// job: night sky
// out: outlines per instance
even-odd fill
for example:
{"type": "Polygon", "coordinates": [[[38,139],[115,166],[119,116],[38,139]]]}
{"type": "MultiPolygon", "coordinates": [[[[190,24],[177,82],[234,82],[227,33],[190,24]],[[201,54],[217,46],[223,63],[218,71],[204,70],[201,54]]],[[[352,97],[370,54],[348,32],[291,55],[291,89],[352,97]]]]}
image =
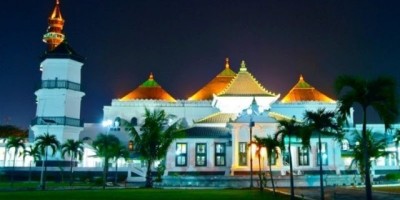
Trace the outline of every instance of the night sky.
{"type": "MultiPolygon", "coordinates": [[[[392,75],[400,81],[400,15],[398,1],[321,1],[213,0],[61,0],[61,11],[65,20],[64,32],[70,45],[79,53],[87,58],[82,71],[82,84],[85,94],[82,104],[81,118],[86,122],[101,122],[104,105],[110,105],[112,99],[122,97],[147,79],[150,72],[154,73],[155,80],[176,99],[186,99],[213,78],[223,69],[225,57],[229,57],[231,61],[231,68],[237,72],[241,60],[245,60],[249,71],[269,90],[284,96],[298,80],[300,73],[312,85],[329,96],[335,97],[332,86],[336,76],[342,74],[359,75],[370,78],[379,75],[392,75]]],[[[41,41],[47,27],[47,19],[54,6],[55,0],[2,0],[0,15],[0,124],[13,124],[27,129],[30,122],[35,116],[36,108],[34,92],[40,83],[39,58],[45,50],[45,44],[41,41]]]]}

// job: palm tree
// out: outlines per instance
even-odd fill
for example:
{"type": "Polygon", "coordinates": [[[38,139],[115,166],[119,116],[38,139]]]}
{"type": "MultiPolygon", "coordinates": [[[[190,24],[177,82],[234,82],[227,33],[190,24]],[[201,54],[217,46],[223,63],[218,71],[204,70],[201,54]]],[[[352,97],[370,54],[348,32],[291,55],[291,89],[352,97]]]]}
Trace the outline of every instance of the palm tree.
{"type": "Polygon", "coordinates": [[[41,186],[42,190],[45,190],[46,175],[47,167],[47,160],[49,152],[48,153],[48,149],[49,147],[52,151],[51,157],[52,156],[53,156],[59,148],[60,144],[55,135],[51,135],[48,133],[44,133],[44,134],[37,137],[36,137],[35,141],[38,149],[41,154],[42,158],[42,166],[40,182],[41,182],[41,186]]]}
{"type": "Polygon", "coordinates": [[[280,143],[281,149],[285,149],[285,139],[287,136],[288,140],[289,164],[290,174],[291,200],[295,200],[294,191],[293,170],[292,158],[291,153],[291,138],[294,137],[299,137],[301,136],[302,126],[294,117],[292,119],[288,120],[284,119],[280,120],[278,120],[278,130],[275,134],[275,138],[278,142],[280,139],[280,143]]]}
{"type": "Polygon", "coordinates": [[[114,157],[116,165],[115,170],[115,177],[114,184],[117,184],[118,178],[118,161],[120,158],[124,158],[122,159],[127,160],[129,156],[129,152],[127,148],[125,146],[121,145],[117,146],[116,147],[114,150],[114,157]]]}
{"type": "Polygon", "coordinates": [[[10,137],[9,137],[6,143],[6,149],[9,149],[14,148],[14,155],[13,164],[11,180],[11,186],[13,186],[14,179],[15,165],[16,158],[18,154],[18,150],[21,148],[23,150],[25,150],[25,143],[24,145],[25,138],[12,136],[10,137]]]}
{"type": "Polygon", "coordinates": [[[109,165],[109,161],[113,156],[114,158],[114,149],[120,145],[120,141],[117,137],[113,135],[103,134],[99,134],[92,144],[95,150],[97,156],[102,158],[104,159],[103,170],[103,189],[105,189],[108,172],[109,165]]]}
{"type": "Polygon", "coordinates": [[[274,195],[275,195],[275,188],[273,176],[272,171],[272,158],[277,159],[279,154],[278,155],[280,143],[275,139],[271,137],[266,137],[268,138],[263,138],[263,142],[262,140],[263,146],[265,146],[267,150],[267,156],[269,168],[270,177],[274,195]]]}
{"type": "MultiPolygon", "coordinates": [[[[38,149],[37,145],[33,145],[35,146],[29,146],[29,148],[30,150],[25,149],[23,153],[23,157],[24,161],[27,155],[28,156],[32,157],[34,162],[37,162],[35,161],[40,160],[40,153],[38,149]]],[[[31,163],[29,163],[29,181],[31,181],[31,163]]]]}
{"type": "Polygon", "coordinates": [[[324,199],[323,171],[322,152],[322,148],[321,135],[328,136],[332,136],[340,140],[343,136],[340,131],[338,124],[336,121],[336,113],[332,111],[327,111],[323,108],[316,111],[306,111],[304,118],[306,124],[310,132],[308,135],[315,131],[318,135],[318,159],[319,163],[320,183],[320,196],[322,200],[324,199]]]}
{"type": "Polygon", "coordinates": [[[393,139],[394,139],[396,151],[396,162],[397,166],[400,166],[399,161],[399,151],[400,135],[400,129],[396,129],[396,131],[393,139]]]}
{"type": "Polygon", "coordinates": [[[151,167],[154,161],[164,158],[170,145],[173,141],[175,139],[181,136],[182,132],[183,131],[179,131],[180,120],[177,121],[170,126],[166,123],[170,117],[164,110],[155,110],[152,112],[145,108],[144,121],[141,125],[141,134],[129,123],[124,123],[127,125],[127,129],[129,130],[135,144],[135,148],[140,154],[147,162],[146,183],[146,187],[152,187],[153,185],[151,167]]]}
{"type": "Polygon", "coordinates": [[[362,136],[362,140],[361,144],[363,149],[365,171],[366,199],[371,200],[372,199],[372,195],[370,175],[369,155],[367,149],[368,149],[367,132],[366,123],[367,125],[367,115],[368,107],[376,111],[376,112],[383,121],[386,129],[395,121],[399,113],[398,108],[398,99],[396,91],[397,87],[396,82],[393,78],[385,77],[379,77],[373,80],[366,80],[360,77],[344,76],[339,76],[335,82],[335,90],[339,97],[339,111],[344,120],[348,116],[353,105],[358,103],[361,107],[363,116],[362,136]]]}
{"type": "MultiPolygon", "coordinates": [[[[260,138],[256,136],[255,135],[255,140],[250,142],[249,146],[251,150],[252,148],[250,147],[254,144],[257,148],[255,153],[258,159],[259,163],[259,173],[260,191],[264,190],[263,189],[262,175],[261,164],[261,151],[263,146],[264,148],[263,141],[264,138],[260,138]]],[[[251,151],[250,153],[252,153],[251,151]]]]}
{"type": "MultiPolygon", "coordinates": [[[[15,126],[11,125],[0,125],[0,138],[6,141],[7,138],[12,136],[14,137],[18,137],[27,138],[28,136],[28,132],[27,130],[23,130],[15,126]]],[[[6,159],[7,154],[5,152],[4,154],[4,161],[3,165],[5,168],[6,164],[6,159]]]]}
{"type": "MultiPolygon", "coordinates": [[[[385,151],[386,146],[385,141],[385,139],[376,140],[376,137],[369,128],[367,132],[368,151],[370,158],[368,162],[371,167],[371,159],[373,158],[378,159],[376,158],[382,157],[388,155],[388,152],[385,151]]],[[[353,159],[350,166],[350,169],[354,163],[359,169],[361,175],[365,175],[366,171],[365,170],[365,158],[363,152],[364,151],[362,145],[356,145],[353,151],[353,159]]],[[[363,140],[362,136],[358,131],[354,132],[356,143],[360,144],[363,140]]]]}
{"type": "Polygon", "coordinates": [[[66,154],[70,157],[70,186],[72,186],[73,180],[73,163],[76,158],[80,161],[82,160],[83,156],[84,149],[83,146],[83,142],[78,140],[79,141],[71,140],[73,139],[68,139],[61,147],[61,153],[63,158],[64,158],[66,154]]]}

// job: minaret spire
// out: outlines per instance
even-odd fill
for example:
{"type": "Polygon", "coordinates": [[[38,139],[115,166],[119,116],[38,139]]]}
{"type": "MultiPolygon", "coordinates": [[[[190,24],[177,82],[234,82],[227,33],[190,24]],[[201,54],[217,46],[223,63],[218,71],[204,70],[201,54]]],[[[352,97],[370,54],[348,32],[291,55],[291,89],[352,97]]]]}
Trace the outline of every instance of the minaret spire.
{"type": "Polygon", "coordinates": [[[64,20],[62,17],[60,9],[60,4],[59,0],[56,0],[54,9],[48,19],[48,25],[47,31],[43,36],[43,42],[45,42],[48,46],[48,50],[50,51],[54,49],[65,39],[65,35],[63,33],[64,20]]]}
{"type": "Polygon", "coordinates": [[[230,58],[226,58],[225,61],[226,61],[225,66],[226,69],[229,69],[230,68],[229,59],[230,58]]]}

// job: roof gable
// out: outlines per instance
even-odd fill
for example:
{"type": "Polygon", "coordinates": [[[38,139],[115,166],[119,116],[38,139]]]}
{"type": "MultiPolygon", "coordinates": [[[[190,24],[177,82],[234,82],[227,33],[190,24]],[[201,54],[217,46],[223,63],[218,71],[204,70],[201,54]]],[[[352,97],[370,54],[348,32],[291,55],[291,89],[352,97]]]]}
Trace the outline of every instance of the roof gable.
{"type": "Polygon", "coordinates": [[[336,101],[330,98],[316,89],[305,81],[302,75],[300,75],[300,78],[298,82],[289,92],[281,101],[283,103],[291,103],[307,101],[314,101],[328,103],[336,103],[336,101]]]}

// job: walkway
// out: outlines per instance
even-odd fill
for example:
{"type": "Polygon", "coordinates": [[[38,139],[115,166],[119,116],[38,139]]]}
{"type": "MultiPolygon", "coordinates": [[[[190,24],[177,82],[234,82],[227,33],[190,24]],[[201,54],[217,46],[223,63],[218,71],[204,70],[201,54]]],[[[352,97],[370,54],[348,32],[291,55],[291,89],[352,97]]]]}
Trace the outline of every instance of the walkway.
{"type": "MultiPolygon", "coordinates": [[[[347,187],[327,187],[324,191],[326,200],[360,200],[365,199],[365,189],[355,189],[347,187]]],[[[316,186],[312,188],[295,188],[295,195],[300,197],[304,196],[307,199],[312,199],[316,200],[320,199],[320,190],[316,186]]],[[[379,192],[373,191],[373,200],[400,200],[400,194],[383,192],[379,192]]],[[[277,190],[284,193],[290,193],[290,188],[278,188],[277,190]]]]}

